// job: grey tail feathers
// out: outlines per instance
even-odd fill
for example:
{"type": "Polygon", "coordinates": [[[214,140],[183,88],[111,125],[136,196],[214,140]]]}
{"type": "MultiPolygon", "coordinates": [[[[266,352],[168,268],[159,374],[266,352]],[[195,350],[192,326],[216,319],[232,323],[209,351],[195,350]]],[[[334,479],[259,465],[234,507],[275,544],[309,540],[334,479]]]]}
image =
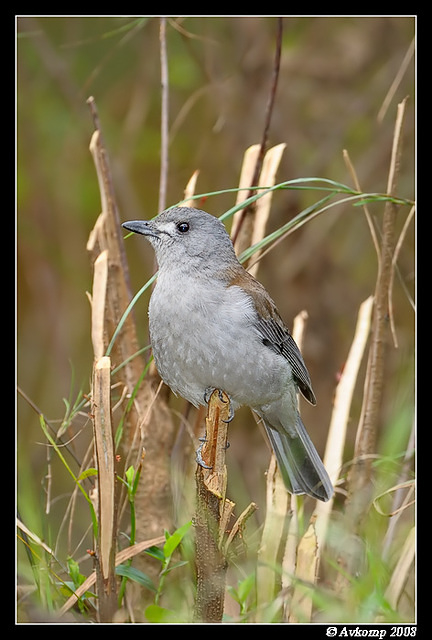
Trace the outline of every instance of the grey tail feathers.
{"type": "Polygon", "coordinates": [[[298,414],[296,426],[297,435],[291,436],[285,431],[278,430],[273,427],[263,420],[269,439],[277,459],[278,466],[288,492],[296,494],[305,494],[323,501],[327,501],[332,497],[334,490],[326,470],[298,414]]]}

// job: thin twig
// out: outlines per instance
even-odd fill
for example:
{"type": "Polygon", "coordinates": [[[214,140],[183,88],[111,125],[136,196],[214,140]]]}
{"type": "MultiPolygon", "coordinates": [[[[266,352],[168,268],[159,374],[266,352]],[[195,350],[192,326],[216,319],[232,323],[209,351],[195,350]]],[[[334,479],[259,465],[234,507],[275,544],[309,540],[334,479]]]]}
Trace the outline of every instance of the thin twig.
{"type": "Polygon", "coordinates": [[[64,440],[60,437],[58,437],[57,432],[52,425],[49,420],[42,411],[26,393],[18,384],[17,389],[18,393],[40,417],[42,417],[46,426],[56,439],[56,443],[60,446],[66,449],[68,453],[79,468],[80,462],[74,452],[69,446],[68,442],[64,442],[64,440]]]}
{"type": "MultiPolygon", "coordinates": [[[[370,480],[372,469],[370,456],[374,451],[384,384],[385,348],[385,336],[388,325],[388,297],[391,278],[397,205],[391,201],[387,201],[384,210],[382,229],[382,241],[380,267],[378,272],[374,298],[374,311],[371,342],[369,354],[361,419],[358,427],[355,448],[355,460],[348,478],[348,490],[347,519],[355,531],[365,509],[371,487],[370,480]]],[[[388,194],[396,194],[401,152],[402,126],[406,100],[399,104],[394,133],[391,159],[387,189],[388,194]]]]}
{"type": "MultiPolygon", "coordinates": [[[[283,18],[278,16],[277,22],[276,47],[270,91],[267,103],[264,123],[264,127],[259,152],[251,182],[251,186],[256,185],[260,174],[267,146],[269,130],[272,116],[279,76],[283,27],[283,18]]],[[[254,211],[254,203],[244,209],[232,239],[234,245],[235,244],[246,217],[250,213],[254,211]]],[[[251,188],[246,198],[253,196],[254,190],[251,188]]]]}
{"type": "Polygon", "coordinates": [[[223,548],[224,550],[224,554],[226,555],[229,547],[235,536],[239,534],[242,530],[247,520],[258,508],[255,502],[251,502],[244,510],[237,519],[232,528],[227,538],[223,548]]]}
{"type": "Polygon", "coordinates": [[[415,527],[412,527],[409,532],[402,548],[400,552],[399,557],[388,586],[385,592],[384,596],[389,605],[393,610],[397,610],[398,602],[409,573],[414,562],[416,543],[416,532],[415,527]]]}
{"type": "Polygon", "coordinates": [[[161,158],[158,211],[160,212],[164,210],[166,206],[167,178],[168,174],[168,102],[169,98],[168,87],[168,70],[166,40],[166,18],[161,17],[160,22],[160,29],[159,33],[160,41],[161,86],[161,158]]]}
{"type": "MultiPolygon", "coordinates": [[[[374,222],[365,202],[363,208],[370,231],[374,246],[377,254],[378,264],[378,269],[380,264],[380,248],[378,239],[375,227],[374,222]]],[[[347,150],[343,149],[343,154],[344,160],[350,172],[356,189],[360,192],[362,191],[355,169],[351,161],[347,150]]]]}
{"type": "Polygon", "coordinates": [[[413,39],[410,44],[406,54],[390,87],[384,99],[381,107],[377,116],[377,122],[380,123],[383,121],[389,105],[403,77],[414,54],[415,40],[413,39]]]}
{"type": "Polygon", "coordinates": [[[404,490],[401,486],[409,479],[411,473],[415,448],[415,434],[416,430],[415,423],[413,423],[410,436],[405,453],[404,460],[400,474],[398,478],[398,489],[394,492],[394,496],[391,509],[391,512],[398,514],[394,517],[391,517],[389,523],[388,528],[384,537],[382,549],[382,556],[386,561],[390,552],[391,544],[394,538],[397,523],[402,512],[401,508],[407,500],[407,496],[404,490]]]}
{"type": "Polygon", "coordinates": [[[393,308],[393,290],[394,276],[397,271],[397,262],[399,254],[409,226],[414,215],[415,210],[415,206],[413,206],[410,211],[406,220],[395,247],[393,256],[388,295],[390,326],[393,338],[394,345],[397,349],[398,344],[394,319],[393,308]]]}
{"type": "Polygon", "coordinates": [[[275,99],[279,76],[281,55],[283,24],[283,18],[278,16],[277,22],[276,47],[270,93],[266,108],[265,120],[264,125],[263,134],[260,147],[260,152],[252,181],[252,185],[257,184],[265,154],[267,146],[269,130],[274,106],[275,99]]]}

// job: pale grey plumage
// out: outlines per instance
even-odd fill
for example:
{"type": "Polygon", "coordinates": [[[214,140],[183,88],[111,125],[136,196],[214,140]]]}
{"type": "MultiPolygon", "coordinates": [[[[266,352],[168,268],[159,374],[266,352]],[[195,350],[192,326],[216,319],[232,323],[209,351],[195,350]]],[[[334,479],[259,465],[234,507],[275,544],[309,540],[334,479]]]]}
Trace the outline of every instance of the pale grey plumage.
{"type": "Polygon", "coordinates": [[[204,404],[206,388],[222,389],[230,396],[234,409],[242,405],[248,405],[262,418],[287,488],[292,493],[305,493],[322,500],[327,500],[333,495],[333,487],[315,448],[304,427],[297,409],[297,390],[309,401],[316,404],[309,375],[300,352],[266,290],[238,263],[231,240],[221,221],[206,212],[191,208],[175,207],[162,213],[151,221],[133,221],[122,224],[126,229],[145,235],[154,248],[159,268],[157,282],[149,304],[150,337],[156,365],[163,380],[173,391],[197,406],[204,404]]]}

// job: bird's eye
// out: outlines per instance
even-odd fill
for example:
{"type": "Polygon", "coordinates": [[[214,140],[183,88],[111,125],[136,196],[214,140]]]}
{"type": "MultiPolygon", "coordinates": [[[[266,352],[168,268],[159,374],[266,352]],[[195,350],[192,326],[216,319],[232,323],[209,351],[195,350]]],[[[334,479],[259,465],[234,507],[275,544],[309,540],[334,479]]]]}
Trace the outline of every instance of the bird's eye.
{"type": "Polygon", "coordinates": [[[176,225],[179,232],[184,233],[186,233],[189,229],[190,228],[188,223],[186,222],[181,222],[176,225]]]}

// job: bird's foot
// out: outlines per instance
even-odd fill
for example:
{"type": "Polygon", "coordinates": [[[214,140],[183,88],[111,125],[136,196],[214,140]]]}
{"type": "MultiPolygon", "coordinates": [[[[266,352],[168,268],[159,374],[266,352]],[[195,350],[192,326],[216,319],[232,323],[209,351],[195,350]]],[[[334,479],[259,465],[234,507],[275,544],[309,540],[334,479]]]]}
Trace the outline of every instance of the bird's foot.
{"type": "MultiPolygon", "coordinates": [[[[233,408],[233,404],[231,398],[225,391],[225,395],[227,395],[229,400],[228,400],[230,404],[229,409],[229,415],[227,419],[222,421],[226,423],[230,423],[233,419],[235,415],[235,412],[233,408]]],[[[216,389],[212,387],[206,387],[204,394],[204,400],[207,405],[212,394],[216,389]]],[[[218,388],[218,395],[221,402],[226,402],[223,396],[224,392],[218,388]]]]}
{"type": "Polygon", "coordinates": [[[198,438],[201,443],[197,450],[196,451],[196,462],[203,468],[207,469],[211,469],[212,467],[206,464],[203,459],[202,456],[202,449],[204,445],[207,441],[205,437],[198,438]]]}

